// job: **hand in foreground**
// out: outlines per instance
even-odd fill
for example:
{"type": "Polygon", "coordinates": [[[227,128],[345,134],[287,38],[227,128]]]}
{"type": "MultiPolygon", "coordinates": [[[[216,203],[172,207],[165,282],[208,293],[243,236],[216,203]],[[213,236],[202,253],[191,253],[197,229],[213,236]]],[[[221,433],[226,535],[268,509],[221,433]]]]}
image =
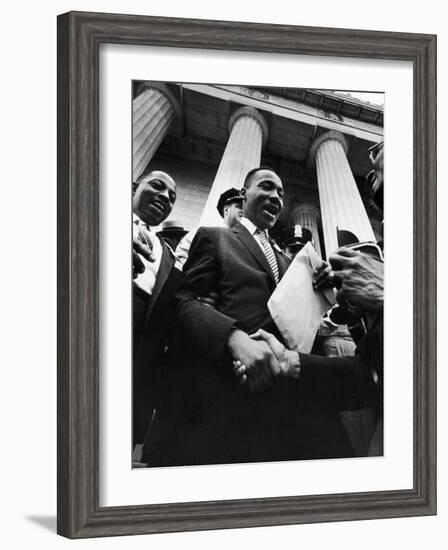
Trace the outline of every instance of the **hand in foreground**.
{"type": "Polygon", "coordinates": [[[280,366],[280,375],[284,377],[293,378],[299,378],[300,374],[300,360],[299,355],[297,352],[289,350],[272,334],[267,332],[260,328],[258,331],[250,336],[254,340],[266,342],[269,346],[274,354],[280,366]]]}
{"type": "Polygon", "coordinates": [[[340,281],[340,287],[336,296],[339,303],[351,311],[366,312],[374,312],[382,310],[383,306],[384,290],[384,263],[380,260],[363,252],[346,248],[341,248],[330,256],[330,262],[334,270],[334,277],[340,281]]]}
{"type": "Polygon", "coordinates": [[[261,391],[272,385],[274,377],[280,375],[280,368],[277,360],[274,354],[268,345],[263,341],[257,341],[251,338],[244,332],[240,330],[234,330],[231,334],[228,341],[228,348],[234,360],[239,361],[245,368],[243,383],[247,383],[248,387],[250,391],[261,391]]]}
{"type": "Polygon", "coordinates": [[[155,262],[155,257],[151,249],[136,238],[133,238],[133,278],[134,280],[137,276],[145,271],[145,266],[140,256],[140,255],[144,257],[147,261],[151,262],[155,262]]]}
{"type": "Polygon", "coordinates": [[[316,268],[313,273],[313,287],[315,290],[322,289],[330,288],[338,285],[340,281],[335,277],[335,273],[332,269],[331,265],[327,261],[322,261],[321,265],[316,268]]]}

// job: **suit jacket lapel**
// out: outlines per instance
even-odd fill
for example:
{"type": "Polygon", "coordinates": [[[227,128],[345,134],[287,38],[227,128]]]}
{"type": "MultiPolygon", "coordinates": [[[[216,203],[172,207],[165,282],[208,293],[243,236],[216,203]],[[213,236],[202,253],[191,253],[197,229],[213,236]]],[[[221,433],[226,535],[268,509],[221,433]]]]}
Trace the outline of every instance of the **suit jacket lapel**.
{"type": "Polygon", "coordinates": [[[238,223],[232,229],[239,239],[246,247],[251,253],[258,262],[270,276],[275,285],[275,280],[274,275],[272,271],[265,255],[256,241],[254,235],[253,237],[250,233],[242,224],[238,223]]]}
{"type": "Polygon", "coordinates": [[[280,250],[278,248],[278,244],[277,246],[274,242],[270,242],[273,249],[274,253],[276,257],[279,270],[279,278],[281,279],[290,265],[290,261],[288,257],[280,250]]]}
{"type": "Polygon", "coordinates": [[[146,318],[146,324],[150,317],[155,304],[175,262],[175,259],[168,249],[168,248],[164,241],[160,239],[162,246],[162,256],[159,268],[157,274],[155,283],[151,297],[149,301],[148,310],[146,318]]]}

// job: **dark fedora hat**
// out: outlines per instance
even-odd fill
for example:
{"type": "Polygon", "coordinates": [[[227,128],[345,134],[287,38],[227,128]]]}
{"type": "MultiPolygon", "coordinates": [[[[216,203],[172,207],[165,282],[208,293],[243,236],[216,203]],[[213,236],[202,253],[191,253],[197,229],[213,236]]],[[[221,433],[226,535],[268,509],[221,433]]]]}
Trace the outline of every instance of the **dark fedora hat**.
{"type": "Polygon", "coordinates": [[[182,237],[188,233],[184,228],[179,221],[175,220],[166,220],[162,226],[162,230],[158,231],[157,235],[164,239],[174,249],[182,238],[182,237]]]}

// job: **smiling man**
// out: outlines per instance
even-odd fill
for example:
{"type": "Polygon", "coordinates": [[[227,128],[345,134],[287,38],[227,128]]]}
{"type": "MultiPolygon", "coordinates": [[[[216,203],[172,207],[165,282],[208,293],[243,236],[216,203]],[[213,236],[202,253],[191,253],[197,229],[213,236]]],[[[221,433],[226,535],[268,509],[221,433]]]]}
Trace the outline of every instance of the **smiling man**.
{"type": "Polygon", "coordinates": [[[176,185],[173,179],[167,173],[160,171],[153,171],[139,178],[137,183],[133,197],[133,213],[137,216],[149,226],[156,226],[163,222],[171,212],[176,198],[176,185]]]}
{"type": "Polygon", "coordinates": [[[162,372],[168,363],[167,353],[169,339],[172,334],[175,311],[174,292],[181,274],[175,267],[175,259],[173,251],[154,233],[153,228],[163,222],[170,214],[176,199],[176,184],[169,175],[161,171],[154,171],[142,176],[138,181],[133,195],[133,270],[134,274],[133,287],[133,425],[134,465],[141,464],[144,442],[149,450],[152,434],[157,417],[158,402],[161,397],[162,372]]]}
{"type": "MultiPolygon", "coordinates": [[[[326,357],[304,354],[289,350],[273,335],[260,329],[251,337],[267,342],[275,353],[281,367],[282,373],[295,380],[290,381],[303,393],[305,387],[308,395],[313,396],[316,403],[331,403],[342,410],[372,407],[377,415],[377,425],[374,433],[369,431],[367,423],[364,429],[363,437],[370,447],[364,451],[370,456],[381,456],[383,452],[383,321],[384,275],[382,253],[378,252],[382,245],[378,242],[379,248],[367,247],[357,251],[344,246],[330,256],[329,263],[325,262],[315,271],[315,288],[337,285],[337,298],[343,311],[362,316],[363,335],[360,339],[354,356],[338,356],[326,357]],[[290,364],[294,364],[299,371],[289,369],[290,364]]],[[[384,144],[380,141],[368,150],[373,168],[366,177],[375,204],[383,212],[384,182],[384,144]]],[[[241,362],[235,361],[235,372],[243,384],[250,382],[250,372],[241,362]]],[[[275,377],[278,370],[272,372],[275,377]]]]}
{"type": "MultiPolygon", "coordinates": [[[[175,465],[265,461],[337,456],[340,450],[342,456],[348,456],[338,441],[338,451],[323,435],[321,422],[314,417],[301,415],[299,410],[304,400],[298,400],[287,384],[277,383],[271,387],[279,366],[276,357],[266,342],[252,340],[249,335],[261,328],[281,338],[267,308],[268,300],[289,265],[289,260],[269,237],[268,232],[276,223],[283,207],[283,185],[278,175],[269,167],[260,167],[247,173],[242,192],[244,199],[243,218],[231,228],[201,227],[193,240],[178,293],[180,322],[185,340],[176,347],[183,350],[170,387],[173,391],[171,412],[164,416],[172,422],[162,430],[163,439],[158,456],[154,456],[153,465],[175,465]],[[250,389],[241,385],[233,373],[232,360],[240,360],[250,372],[253,383],[250,389]],[[196,299],[213,293],[219,296],[215,308],[196,299]],[[256,391],[268,387],[268,392],[256,391]]],[[[331,433],[331,441],[337,440],[335,427],[325,422],[325,434],[331,433]]]]}
{"type": "Polygon", "coordinates": [[[176,185],[173,179],[163,171],[154,171],[140,177],[134,190],[133,201],[133,271],[135,285],[150,295],[155,282],[162,254],[162,243],[150,229],[157,226],[165,220],[171,212],[176,198],[176,185]]]}

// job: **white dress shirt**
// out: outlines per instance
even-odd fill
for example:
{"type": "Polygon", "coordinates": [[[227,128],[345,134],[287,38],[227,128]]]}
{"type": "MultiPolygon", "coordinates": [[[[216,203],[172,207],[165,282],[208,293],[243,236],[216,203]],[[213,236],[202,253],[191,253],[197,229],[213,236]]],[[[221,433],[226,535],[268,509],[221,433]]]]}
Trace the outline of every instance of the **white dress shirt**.
{"type": "Polygon", "coordinates": [[[262,230],[256,227],[254,223],[246,217],[242,217],[240,221],[252,235],[260,247],[270,266],[274,276],[276,283],[278,284],[280,278],[279,273],[279,269],[278,262],[273,249],[274,248],[271,243],[269,235],[266,229],[262,230]]]}
{"type": "MultiPolygon", "coordinates": [[[[265,254],[264,247],[259,237],[256,233],[259,229],[257,227],[252,221],[247,218],[243,216],[239,221],[250,233],[252,235],[263,252],[263,254],[265,254]]],[[[270,241],[269,234],[268,236],[267,230],[264,230],[268,242],[270,241]]]]}
{"type": "Polygon", "coordinates": [[[199,228],[197,227],[186,234],[180,241],[177,246],[175,250],[176,262],[175,267],[182,271],[184,265],[187,261],[191,244],[199,228]]]}
{"type": "Polygon", "coordinates": [[[160,240],[150,228],[133,212],[133,236],[144,244],[148,244],[147,239],[149,239],[152,245],[152,250],[155,257],[155,262],[150,262],[140,254],[139,255],[146,269],[134,279],[134,283],[146,292],[151,295],[156,281],[156,277],[159,269],[163,250],[160,240]]]}

